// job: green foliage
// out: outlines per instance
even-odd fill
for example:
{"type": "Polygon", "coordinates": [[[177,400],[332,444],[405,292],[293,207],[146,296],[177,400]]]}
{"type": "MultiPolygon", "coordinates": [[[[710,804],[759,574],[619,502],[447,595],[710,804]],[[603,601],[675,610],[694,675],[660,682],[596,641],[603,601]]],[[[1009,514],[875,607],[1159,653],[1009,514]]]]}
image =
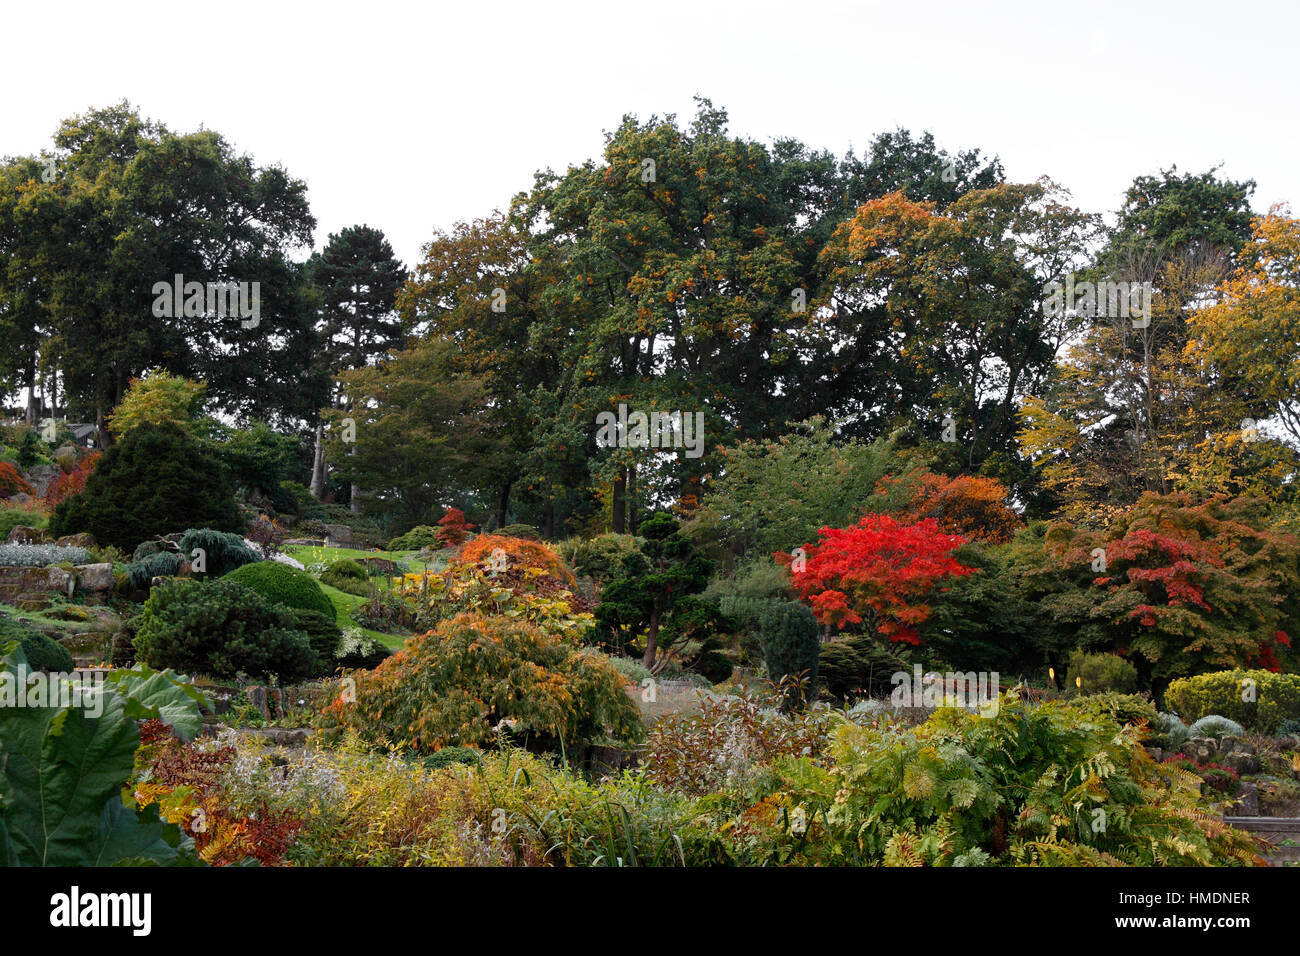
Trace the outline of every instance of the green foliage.
{"type": "Polygon", "coordinates": [[[1116,655],[1103,653],[1091,654],[1076,649],[1070,656],[1066,682],[1067,688],[1080,687],[1084,693],[1090,694],[1111,691],[1128,694],[1136,691],[1138,684],[1137,670],[1131,663],[1116,655]]]}
{"type": "Polygon", "coordinates": [[[154,551],[129,564],[127,569],[129,584],[133,591],[149,591],[154,577],[172,577],[180,573],[185,560],[179,553],[170,551],[154,551]]]}
{"type": "Polygon", "coordinates": [[[808,695],[815,696],[820,648],[819,627],[811,610],[799,602],[789,602],[768,608],[760,619],[761,640],[769,679],[778,683],[787,676],[804,675],[808,680],[808,695]]]}
{"type": "Polygon", "coordinates": [[[1004,694],[996,717],[981,717],[953,708],[941,709],[918,727],[905,728],[885,722],[863,726],[846,723],[833,732],[828,768],[803,760],[776,768],[779,781],[764,802],[775,809],[803,807],[809,825],[803,837],[792,835],[782,816],[753,836],[755,854],[772,862],[955,866],[986,865],[1256,865],[1253,839],[1213,818],[1194,774],[1154,762],[1143,748],[1138,730],[1102,713],[1057,701],[1035,705],[1004,694]]]}
{"type": "Polygon", "coordinates": [[[595,622],[593,629],[598,638],[619,649],[645,636],[643,663],[653,670],[656,662],[659,631],[663,628],[679,640],[703,640],[719,628],[697,601],[686,601],[706,588],[713,563],[703,557],[681,532],[678,521],[669,514],[658,513],[639,528],[644,540],[637,550],[624,555],[615,574],[602,591],[600,603],[594,611],[595,622]]]}
{"type": "Polygon", "coordinates": [[[134,429],[143,426],[174,426],[185,430],[198,438],[202,427],[199,419],[204,405],[206,387],[204,383],[173,375],[161,368],[142,378],[132,380],[121,401],[109,417],[109,428],[119,439],[134,429]]]}
{"type": "Polygon", "coordinates": [[[439,529],[433,526],[425,525],[418,525],[401,535],[392,539],[388,544],[386,550],[392,552],[416,550],[421,550],[427,547],[437,547],[441,546],[436,536],[439,529]]]}
{"type": "Polygon", "coordinates": [[[39,529],[47,528],[49,521],[49,515],[36,502],[20,503],[6,503],[0,506],[0,539],[6,539],[14,527],[21,526],[33,527],[39,529]]]}
{"type": "Polygon", "coordinates": [[[227,468],[235,485],[248,493],[269,496],[277,506],[288,502],[297,511],[298,499],[282,494],[281,486],[294,472],[301,443],[297,437],[281,435],[264,422],[254,422],[250,428],[224,428],[214,447],[217,456],[227,468]]]}
{"type": "Polygon", "coordinates": [[[365,568],[355,561],[348,559],[341,559],[330,563],[320,575],[321,582],[344,592],[364,597],[372,597],[376,589],[371,585],[365,568]]]}
{"type": "Polygon", "coordinates": [[[553,750],[607,738],[632,742],[642,733],[637,709],[625,691],[623,678],[605,661],[530,623],[503,616],[487,617],[468,613],[443,621],[431,632],[411,638],[401,652],[368,673],[357,673],[356,703],[336,702],[329,711],[371,741],[384,740],[420,751],[433,751],[451,744],[482,746],[493,742],[497,727],[503,726],[553,750]]]}
{"type": "Polygon", "coordinates": [[[393,654],[392,650],[377,640],[365,634],[358,628],[349,628],[344,631],[336,651],[336,662],[338,667],[348,669],[370,670],[376,667],[393,654]]]}
{"type": "Polygon", "coordinates": [[[222,532],[208,528],[196,529],[192,528],[184,532],[179,542],[180,551],[187,561],[195,562],[195,549],[202,549],[207,570],[195,576],[205,575],[209,578],[218,578],[236,568],[259,561],[261,557],[256,551],[246,545],[241,535],[222,532]]]}
{"type": "Polygon", "coordinates": [[[821,686],[834,699],[843,700],[864,696],[873,697],[889,693],[892,687],[891,678],[894,673],[908,670],[908,665],[894,647],[882,644],[868,635],[860,634],[836,638],[820,646],[818,669],[821,686]]]}
{"type": "Polygon", "coordinates": [[[154,587],[143,609],[134,642],[136,659],[155,667],[169,667],[185,673],[228,679],[242,673],[260,680],[274,674],[286,683],[311,676],[317,665],[308,636],[297,627],[292,612],[228,577],[205,583],[177,578],[154,587]]]}
{"type": "Polygon", "coordinates": [[[541,535],[539,529],[532,525],[516,523],[507,525],[492,533],[508,537],[522,538],[532,540],[541,540],[541,535]]]}
{"type": "Polygon", "coordinates": [[[343,638],[343,632],[333,618],[311,610],[293,610],[292,615],[296,629],[305,633],[316,659],[316,666],[312,676],[328,675],[335,669],[338,657],[339,648],[343,638]]]}
{"type": "Polygon", "coordinates": [[[139,543],[177,528],[210,528],[233,531],[242,527],[225,469],[192,438],[176,426],[141,426],[132,429],[121,441],[110,447],[86,482],[83,492],[58,504],[50,521],[51,532],[57,536],[89,531],[99,544],[132,551],[139,543]]]}
{"type": "Polygon", "coordinates": [[[1241,724],[1220,715],[1207,715],[1195,721],[1188,729],[1189,737],[1206,737],[1218,739],[1227,736],[1241,736],[1245,731],[1241,724]]]}
{"type": "Polygon", "coordinates": [[[1284,719],[1300,719],[1300,675],[1275,673],[1262,670],[1237,670],[1205,674],[1172,682],[1165,693],[1165,703],[1187,722],[1195,721],[1207,715],[1222,715],[1257,733],[1275,734],[1284,719]]]}
{"type": "Polygon", "coordinates": [[[271,603],[283,605],[287,608],[316,611],[332,620],[336,617],[334,607],[315,579],[305,571],[274,561],[263,561],[245,565],[227,574],[223,579],[232,581],[259,593],[271,603]]]}
{"type": "Polygon", "coordinates": [[[642,540],[631,535],[604,533],[591,538],[569,538],[559,544],[558,550],[562,558],[573,569],[575,576],[587,576],[602,584],[608,582],[616,573],[624,556],[637,549],[642,540]]]}
{"type": "Polygon", "coordinates": [[[813,419],[798,430],[773,441],[746,441],[726,451],[726,469],[685,531],[691,539],[708,551],[711,545],[723,553],[754,556],[790,551],[816,540],[819,528],[848,526],[877,507],[876,483],[900,463],[894,459],[894,441],[882,439],[869,444],[837,439],[833,426],[821,419],[813,419]]]}
{"type": "Polygon", "coordinates": [[[1161,747],[1169,750],[1178,750],[1191,736],[1187,727],[1177,715],[1166,712],[1159,712],[1151,726],[1153,734],[1150,742],[1155,746],[1161,747]]]}
{"type": "Polygon", "coordinates": [[[1157,712],[1153,703],[1148,699],[1135,694],[1127,694],[1108,691],[1078,698],[1075,702],[1079,709],[1087,713],[1104,714],[1125,725],[1136,725],[1144,723],[1149,727],[1155,724],[1157,717],[1157,712]]]}
{"type": "Polygon", "coordinates": [[[73,658],[65,647],[44,634],[31,628],[21,621],[0,611],[0,648],[15,640],[20,642],[27,664],[32,670],[62,673],[70,673],[74,666],[73,658]]]}
{"type": "MultiPolygon", "coordinates": [[[[197,730],[204,698],[175,676],[142,670],[114,674],[97,700],[71,694],[68,707],[0,707],[0,839],[0,861],[12,866],[92,866],[193,863],[192,842],[176,825],[162,823],[154,806],[140,811],[124,803],[122,793],[134,767],[134,755],[140,741],[136,720],[160,719],[186,740],[197,730]]],[[[27,665],[20,648],[0,648],[0,681],[12,684],[27,665]]]]}
{"type": "Polygon", "coordinates": [[[427,769],[434,770],[456,765],[477,766],[481,759],[477,750],[471,748],[459,746],[447,746],[422,757],[421,762],[427,769]]]}

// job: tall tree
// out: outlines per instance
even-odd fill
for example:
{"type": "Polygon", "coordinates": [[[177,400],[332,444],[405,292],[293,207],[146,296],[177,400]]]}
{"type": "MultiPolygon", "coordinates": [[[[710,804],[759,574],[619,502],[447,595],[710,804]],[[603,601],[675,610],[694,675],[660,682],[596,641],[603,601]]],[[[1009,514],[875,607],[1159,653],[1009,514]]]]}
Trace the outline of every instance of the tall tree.
{"type": "MultiPolygon", "coordinates": [[[[345,370],[363,368],[392,353],[402,342],[401,324],[394,309],[397,294],[406,280],[406,272],[381,230],[364,225],[346,227],[338,234],[331,234],[323,251],[309,261],[308,270],[319,297],[321,319],[318,331],[324,347],[318,355],[317,367],[331,377],[345,370]]],[[[315,444],[310,491],[319,498],[324,493],[326,478],[324,423],[318,419],[315,424],[315,444]]],[[[359,513],[361,506],[359,488],[352,486],[352,510],[359,513]]],[[[331,407],[337,407],[345,392],[336,386],[331,395],[331,407]]]]}

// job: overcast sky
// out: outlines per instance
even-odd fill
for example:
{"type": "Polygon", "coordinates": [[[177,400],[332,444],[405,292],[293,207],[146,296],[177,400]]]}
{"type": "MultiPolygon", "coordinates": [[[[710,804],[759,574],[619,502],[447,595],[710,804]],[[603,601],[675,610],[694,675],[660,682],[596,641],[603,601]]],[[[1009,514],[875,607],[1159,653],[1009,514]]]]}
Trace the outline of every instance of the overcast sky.
{"type": "Polygon", "coordinates": [[[60,119],[124,99],[177,132],[213,128],[261,165],[280,164],[307,183],[320,248],[329,233],[362,221],[383,230],[409,267],[433,231],[504,207],[540,167],[564,168],[600,154],[603,136],[625,113],[693,115],[692,95],[703,94],[730,112],[732,133],[766,141],[785,135],[840,154],[895,126],[933,131],[940,145],[999,154],[1012,180],[1051,175],[1088,211],[1113,211],[1134,176],[1172,165],[1194,173],[1222,163],[1224,176],[1257,180],[1256,209],[1284,200],[1300,205],[1296,107],[1300,4],[1293,0],[1055,3],[1050,0],[992,3],[928,0],[711,3],[706,0],[498,3],[285,3],[264,0],[195,6],[169,3],[15,4],[5,9],[0,155],[34,154],[47,147],[60,119]]]}

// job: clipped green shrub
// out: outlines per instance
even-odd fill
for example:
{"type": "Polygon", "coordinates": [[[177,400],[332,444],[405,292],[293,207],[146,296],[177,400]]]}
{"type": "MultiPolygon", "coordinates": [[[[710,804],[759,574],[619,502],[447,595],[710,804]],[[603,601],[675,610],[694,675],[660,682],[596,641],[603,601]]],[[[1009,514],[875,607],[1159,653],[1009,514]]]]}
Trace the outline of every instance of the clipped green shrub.
{"type": "Polygon", "coordinates": [[[0,541],[6,540],[13,528],[19,526],[34,527],[38,529],[44,529],[48,526],[49,518],[48,514],[34,501],[22,504],[7,504],[0,508],[0,541]]]}
{"type": "Polygon", "coordinates": [[[240,567],[224,576],[221,580],[230,580],[256,591],[272,603],[280,604],[292,609],[317,611],[332,621],[336,618],[334,607],[315,579],[305,571],[274,561],[262,561],[240,567]]]}
{"type": "Polygon", "coordinates": [[[1264,670],[1235,670],[1210,673],[1173,681],[1165,691],[1165,704],[1186,721],[1194,721],[1209,715],[1221,715],[1237,722],[1247,729],[1263,734],[1275,734],[1283,720],[1300,718],[1300,675],[1275,673],[1264,670]]]}
{"type": "Polygon", "coordinates": [[[177,528],[208,528],[236,531],[242,526],[227,471],[211,452],[180,428],[173,425],[143,425],[134,428],[106,451],[80,493],[68,498],[56,507],[48,527],[55,536],[89,531],[99,544],[115,546],[126,552],[134,549],[139,543],[177,528]]]}
{"type": "Polygon", "coordinates": [[[332,673],[337,665],[338,650],[343,638],[343,631],[332,618],[328,618],[317,611],[305,610],[293,610],[292,614],[297,628],[306,634],[317,661],[313,676],[323,676],[332,673]]]}
{"type": "Polygon", "coordinates": [[[520,538],[532,540],[541,540],[542,537],[539,529],[529,524],[516,523],[507,525],[493,532],[495,534],[508,537],[520,538]]]}
{"type": "Polygon", "coordinates": [[[74,661],[68,650],[56,641],[19,620],[0,612],[0,649],[12,641],[18,641],[21,645],[30,670],[64,673],[70,673],[74,667],[74,661]]]}
{"type": "Polygon", "coordinates": [[[210,578],[221,577],[233,569],[262,560],[258,552],[246,545],[242,535],[223,532],[208,528],[196,529],[192,528],[185,531],[180,540],[179,547],[183,556],[194,565],[201,556],[205,568],[204,572],[195,571],[196,578],[205,575],[210,578]],[[201,555],[196,555],[196,551],[201,551],[201,555]]]}
{"type": "Polygon", "coordinates": [[[1104,653],[1086,653],[1076,649],[1070,654],[1066,683],[1067,688],[1080,687],[1086,695],[1111,691],[1127,694],[1135,692],[1138,686],[1138,676],[1136,668],[1131,663],[1116,655],[1104,653]]]}
{"type": "Polygon", "coordinates": [[[348,559],[333,561],[320,576],[321,582],[344,592],[364,597],[373,596],[375,588],[371,585],[366,569],[356,561],[348,559]]]}
{"type": "Polygon", "coordinates": [[[1241,724],[1220,715],[1207,715],[1195,721],[1189,728],[1189,737],[1206,737],[1218,739],[1227,736],[1241,736],[1245,731],[1241,724]]]}
{"type": "Polygon", "coordinates": [[[209,583],[175,578],[154,588],[143,609],[133,644],[137,660],[156,668],[171,668],[187,674],[204,674],[225,680],[242,673],[261,680],[275,674],[284,683],[311,677],[317,663],[307,634],[297,627],[293,613],[227,576],[209,583]]]}
{"type": "Polygon", "coordinates": [[[447,746],[420,758],[422,765],[429,769],[434,770],[456,765],[465,765],[474,766],[479,764],[481,759],[478,751],[471,748],[459,746],[447,746]]]}
{"type": "Polygon", "coordinates": [[[786,602],[767,609],[760,619],[759,626],[761,641],[769,678],[778,683],[786,676],[805,673],[809,680],[809,697],[815,697],[820,647],[818,622],[809,607],[797,602],[786,602]]]}
{"type": "Polygon", "coordinates": [[[403,551],[420,550],[427,547],[440,547],[436,534],[439,529],[433,526],[419,525],[388,542],[387,551],[403,551]]]}

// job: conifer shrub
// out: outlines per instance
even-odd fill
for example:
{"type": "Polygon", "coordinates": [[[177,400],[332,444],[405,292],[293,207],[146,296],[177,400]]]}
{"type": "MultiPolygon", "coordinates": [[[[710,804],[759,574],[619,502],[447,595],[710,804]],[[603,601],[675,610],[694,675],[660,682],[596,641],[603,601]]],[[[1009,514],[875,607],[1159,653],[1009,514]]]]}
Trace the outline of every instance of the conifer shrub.
{"type": "Polygon", "coordinates": [[[292,612],[226,576],[210,583],[181,578],[167,581],[154,588],[144,606],[134,640],[135,659],[158,669],[169,668],[192,675],[201,674],[223,679],[233,678],[241,673],[259,680],[275,675],[283,684],[311,677],[317,666],[309,637],[300,627],[292,612]]]}
{"type": "Polygon", "coordinates": [[[56,506],[50,521],[50,532],[56,536],[89,531],[99,544],[116,547],[129,553],[140,543],[179,528],[210,528],[222,531],[240,531],[241,523],[230,480],[220,461],[181,428],[171,425],[135,427],[105,452],[79,494],[72,495],[56,506]]]}
{"type": "Polygon", "coordinates": [[[279,604],[291,609],[316,611],[331,620],[336,620],[336,614],[332,603],[312,576],[303,570],[276,561],[258,561],[238,568],[224,576],[221,580],[231,580],[255,591],[272,603],[279,604]]]}

